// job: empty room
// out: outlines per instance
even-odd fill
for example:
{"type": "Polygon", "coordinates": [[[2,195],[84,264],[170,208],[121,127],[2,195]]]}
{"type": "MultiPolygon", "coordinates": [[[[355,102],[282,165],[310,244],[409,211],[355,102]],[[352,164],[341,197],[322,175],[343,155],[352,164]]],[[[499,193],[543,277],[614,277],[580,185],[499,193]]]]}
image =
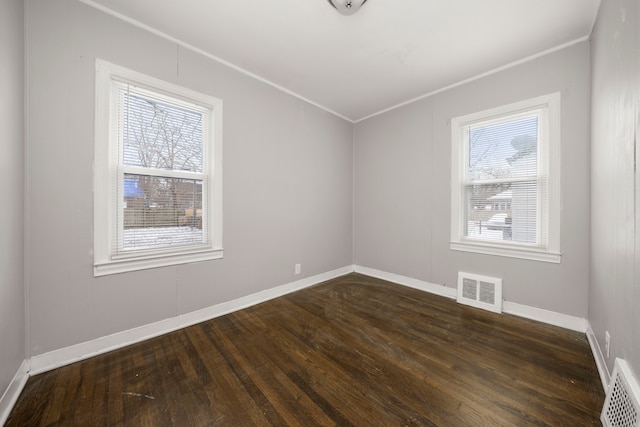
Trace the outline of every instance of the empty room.
{"type": "Polygon", "coordinates": [[[356,0],[223,1],[219,0],[3,0],[0,4],[0,195],[0,425],[13,426],[282,426],[526,426],[640,426],[640,309],[640,180],[636,166],[640,117],[640,0],[356,0]]]}

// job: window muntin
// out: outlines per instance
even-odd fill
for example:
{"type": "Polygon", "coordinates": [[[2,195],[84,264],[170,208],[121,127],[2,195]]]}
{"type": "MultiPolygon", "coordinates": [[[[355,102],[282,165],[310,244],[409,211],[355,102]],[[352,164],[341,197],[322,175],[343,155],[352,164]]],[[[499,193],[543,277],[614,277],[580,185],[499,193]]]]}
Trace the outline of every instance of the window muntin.
{"type": "Polygon", "coordinates": [[[546,96],[453,119],[452,124],[452,216],[451,249],[555,262],[559,262],[559,94],[546,96]]]}
{"type": "Polygon", "coordinates": [[[221,200],[221,101],[99,60],[97,64],[96,121],[96,188],[94,236],[94,275],[101,275],[222,257],[221,200]]]}

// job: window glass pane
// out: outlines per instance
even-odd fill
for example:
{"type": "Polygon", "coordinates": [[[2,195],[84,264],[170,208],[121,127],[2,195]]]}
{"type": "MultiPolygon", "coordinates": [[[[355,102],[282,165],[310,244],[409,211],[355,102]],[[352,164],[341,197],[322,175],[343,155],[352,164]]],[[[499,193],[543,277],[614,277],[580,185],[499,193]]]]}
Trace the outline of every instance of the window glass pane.
{"type": "Polygon", "coordinates": [[[512,118],[496,123],[480,123],[469,126],[468,180],[498,179],[537,176],[537,151],[538,119],[536,114],[532,116],[512,118]]]}
{"type": "Polygon", "coordinates": [[[186,109],[176,105],[172,105],[154,98],[136,93],[130,92],[124,87],[123,92],[122,130],[123,146],[123,161],[125,165],[155,168],[169,170],[203,172],[203,116],[202,112],[186,109]]]}
{"type": "Polygon", "coordinates": [[[533,244],[537,243],[537,187],[536,180],[519,182],[478,185],[467,185],[465,194],[466,206],[465,236],[470,238],[499,241],[510,241],[533,244]]]}
{"type": "Polygon", "coordinates": [[[122,249],[126,250],[154,249],[165,247],[199,244],[204,243],[204,237],[202,227],[202,181],[129,174],[124,174],[123,199],[123,232],[121,237],[122,249]]]}

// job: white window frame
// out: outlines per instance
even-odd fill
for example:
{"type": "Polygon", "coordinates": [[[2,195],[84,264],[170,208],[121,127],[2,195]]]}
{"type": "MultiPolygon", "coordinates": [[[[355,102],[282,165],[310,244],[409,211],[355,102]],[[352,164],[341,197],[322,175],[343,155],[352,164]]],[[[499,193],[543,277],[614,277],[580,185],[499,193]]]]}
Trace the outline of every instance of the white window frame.
{"type": "Polygon", "coordinates": [[[222,100],[97,59],[96,64],[94,186],[94,276],[99,276],[159,267],[223,258],[222,235],[222,100]],[[204,108],[204,118],[209,124],[204,136],[203,159],[203,172],[192,176],[185,172],[176,172],[157,171],[159,176],[167,176],[203,179],[203,225],[204,243],[190,246],[179,246],[149,250],[134,250],[127,253],[117,252],[116,230],[124,225],[118,223],[118,211],[123,209],[122,195],[124,174],[130,169],[121,164],[119,152],[120,139],[118,133],[117,91],[115,86],[122,83],[127,83],[154,93],[204,108]]]}
{"type": "Polygon", "coordinates": [[[453,250],[555,263],[561,263],[560,242],[560,219],[561,213],[560,186],[561,136],[560,118],[561,114],[561,98],[559,92],[451,119],[452,144],[451,149],[451,232],[450,250],[453,250]],[[535,110],[542,110],[539,123],[538,158],[538,180],[547,182],[547,205],[543,206],[539,201],[537,208],[538,213],[537,218],[542,218],[542,209],[546,209],[547,222],[548,228],[544,231],[538,223],[538,240],[536,244],[506,241],[487,240],[465,237],[465,217],[466,203],[465,199],[466,167],[468,160],[468,138],[464,129],[472,124],[492,120],[498,121],[502,118],[535,110]]]}

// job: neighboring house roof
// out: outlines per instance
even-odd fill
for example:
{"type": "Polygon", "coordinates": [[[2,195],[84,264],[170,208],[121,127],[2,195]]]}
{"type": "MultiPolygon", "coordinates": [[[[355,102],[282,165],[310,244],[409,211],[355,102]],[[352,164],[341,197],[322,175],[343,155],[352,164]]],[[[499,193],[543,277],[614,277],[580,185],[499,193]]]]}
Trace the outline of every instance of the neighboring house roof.
{"type": "Polygon", "coordinates": [[[512,190],[510,189],[505,191],[504,191],[488,198],[487,200],[511,200],[512,198],[512,190]]]}
{"type": "Polygon", "coordinates": [[[144,192],[140,189],[138,185],[138,181],[134,179],[124,179],[124,197],[138,198],[142,198],[145,196],[144,192]]]}

